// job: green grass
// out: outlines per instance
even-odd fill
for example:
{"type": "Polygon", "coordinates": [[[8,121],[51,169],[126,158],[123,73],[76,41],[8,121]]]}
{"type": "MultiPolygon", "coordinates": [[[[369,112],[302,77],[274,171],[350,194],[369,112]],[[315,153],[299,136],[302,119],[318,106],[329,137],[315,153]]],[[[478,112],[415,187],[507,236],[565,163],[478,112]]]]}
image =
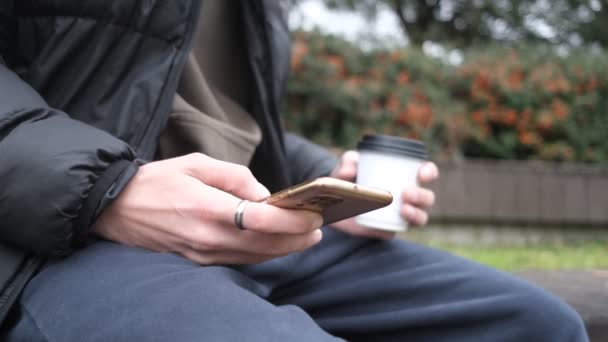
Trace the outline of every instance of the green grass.
{"type": "Polygon", "coordinates": [[[608,269],[608,242],[585,242],[584,243],[560,246],[554,245],[545,245],[518,247],[500,246],[485,246],[481,247],[444,245],[431,245],[434,247],[449,251],[455,254],[507,271],[516,271],[528,269],[543,269],[548,270],[571,269],[608,269]]]}

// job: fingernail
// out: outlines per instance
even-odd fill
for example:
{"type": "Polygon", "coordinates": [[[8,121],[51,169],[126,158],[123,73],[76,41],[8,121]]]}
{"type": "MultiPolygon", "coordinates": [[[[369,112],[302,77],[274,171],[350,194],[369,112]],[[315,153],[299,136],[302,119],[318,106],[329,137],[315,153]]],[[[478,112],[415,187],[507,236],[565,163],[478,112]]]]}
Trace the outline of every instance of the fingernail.
{"type": "Polygon", "coordinates": [[[260,199],[266,198],[266,197],[270,196],[270,192],[269,191],[263,184],[259,183],[258,182],[256,186],[257,188],[257,192],[260,199]]]}
{"type": "Polygon", "coordinates": [[[323,236],[322,230],[321,229],[317,229],[314,234],[314,235],[316,239],[317,243],[321,241],[323,236]]]}

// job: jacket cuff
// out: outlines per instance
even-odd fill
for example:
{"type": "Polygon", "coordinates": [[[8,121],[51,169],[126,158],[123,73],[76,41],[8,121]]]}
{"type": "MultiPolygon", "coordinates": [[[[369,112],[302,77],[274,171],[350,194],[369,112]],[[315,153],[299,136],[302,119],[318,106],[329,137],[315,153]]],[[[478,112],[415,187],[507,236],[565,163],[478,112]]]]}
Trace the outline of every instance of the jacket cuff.
{"type": "Polygon", "coordinates": [[[88,239],[90,228],[102,211],[110,205],[113,201],[122,191],[131,179],[136,173],[139,167],[137,161],[124,160],[120,160],[112,163],[93,185],[81,209],[77,223],[75,227],[71,246],[76,247],[84,245],[88,239]]]}

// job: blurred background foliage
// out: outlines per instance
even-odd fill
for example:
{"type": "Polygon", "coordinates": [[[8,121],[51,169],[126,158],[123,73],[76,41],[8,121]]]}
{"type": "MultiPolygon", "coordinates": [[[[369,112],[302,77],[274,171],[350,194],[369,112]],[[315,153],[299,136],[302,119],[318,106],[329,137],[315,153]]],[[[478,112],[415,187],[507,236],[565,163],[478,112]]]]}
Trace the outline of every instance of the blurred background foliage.
{"type": "MultiPolygon", "coordinates": [[[[367,133],[380,133],[424,139],[435,161],[471,158],[537,160],[592,163],[608,166],[608,50],[608,2],[597,0],[287,0],[292,7],[292,36],[293,44],[291,70],[285,106],[285,120],[288,128],[329,147],[339,150],[354,148],[361,136],[367,133]],[[323,11],[297,11],[310,3],[322,4],[345,21],[329,20],[323,11]],[[352,36],[353,21],[342,13],[365,19],[363,29],[356,38],[352,36]],[[318,29],[305,24],[305,19],[316,13],[318,29]],[[331,35],[328,31],[347,33],[339,36],[331,35]],[[377,30],[378,25],[390,30],[377,30]]],[[[551,239],[532,245],[508,245],[454,244],[438,239],[432,245],[505,270],[592,268],[607,268],[608,262],[605,240],[598,235],[597,241],[553,243],[551,239]]],[[[500,234],[501,226],[490,223],[484,234],[500,234]]],[[[421,242],[428,243],[430,235],[421,234],[421,242]]],[[[456,226],[443,227],[452,233],[456,226]]],[[[403,238],[413,239],[409,231],[403,238]]],[[[567,226],[565,230],[580,229],[567,226]]]]}
{"type": "MultiPolygon", "coordinates": [[[[573,46],[588,45],[606,46],[608,42],[608,8],[605,1],[597,0],[431,0],[323,0],[329,8],[357,12],[371,20],[375,19],[380,9],[386,8],[393,12],[404,34],[412,46],[421,46],[424,42],[429,41],[461,47],[499,42],[541,42],[555,44],[565,44],[573,46]]],[[[305,0],[289,0],[293,7],[305,0]]]]}
{"type": "MultiPolygon", "coordinates": [[[[608,163],[608,50],[608,2],[597,0],[290,0],[295,19],[292,23],[292,72],[284,108],[287,127],[326,146],[340,150],[353,148],[365,133],[380,133],[424,139],[436,161],[470,158],[540,160],[602,164],[602,170],[608,163]],[[327,13],[297,10],[312,2],[323,5],[346,21],[327,21],[327,13]],[[351,36],[353,21],[342,13],[365,19],[364,28],[357,37],[351,36]],[[326,20],[316,20],[320,28],[314,29],[304,24],[311,13],[326,20]],[[341,36],[331,35],[327,31],[347,33],[341,36]],[[377,30],[378,25],[390,30],[377,30]],[[337,25],[348,29],[336,30],[337,25]]],[[[419,241],[505,270],[546,269],[607,268],[608,262],[605,235],[595,232],[596,239],[576,241],[568,239],[555,245],[548,232],[539,243],[521,246],[515,242],[486,246],[474,239],[472,244],[445,241],[421,230],[419,241]]],[[[489,222],[483,234],[501,236],[502,225],[489,222]]],[[[454,234],[457,226],[446,225],[438,230],[454,234]]],[[[564,231],[583,231],[581,227],[563,226],[564,231]]],[[[524,226],[521,234],[535,234],[534,229],[524,226]]],[[[416,239],[410,231],[401,238],[416,239]]]]}
{"type": "MultiPolygon", "coordinates": [[[[447,31],[441,36],[422,34],[422,40],[433,38],[467,46],[458,49],[463,59],[457,64],[425,54],[420,46],[415,44],[394,48],[363,48],[342,38],[317,31],[293,31],[292,71],[286,102],[286,123],[289,129],[300,133],[322,144],[342,148],[353,148],[363,134],[375,132],[424,139],[436,159],[455,159],[468,157],[512,159],[535,159],[600,163],[608,163],[608,116],[605,112],[608,107],[608,55],[598,44],[603,43],[597,36],[586,46],[553,45],[531,34],[516,34],[511,37],[525,37],[511,43],[502,43],[501,36],[486,36],[483,27],[469,38],[462,34],[460,42],[447,31]]],[[[494,8],[503,6],[505,2],[451,1],[455,16],[461,3],[483,11],[497,12],[494,8]]],[[[333,5],[357,8],[387,2],[392,6],[402,1],[370,1],[354,2],[333,0],[333,5]]],[[[449,1],[403,1],[411,5],[437,7],[449,1]]],[[[583,37],[584,29],[596,21],[581,21],[579,37],[583,37]]],[[[558,8],[576,1],[550,2],[558,8]]],[[[514,1],[511,6],[522,6],[531,1],[514,1]]],[[[515,11],[525,19],[524,11],[515,11]]],[[[603,15],[604,7],[596,15],[603,15]]],[[[550,39],[557,40],[562,33],[550,39]]]]}

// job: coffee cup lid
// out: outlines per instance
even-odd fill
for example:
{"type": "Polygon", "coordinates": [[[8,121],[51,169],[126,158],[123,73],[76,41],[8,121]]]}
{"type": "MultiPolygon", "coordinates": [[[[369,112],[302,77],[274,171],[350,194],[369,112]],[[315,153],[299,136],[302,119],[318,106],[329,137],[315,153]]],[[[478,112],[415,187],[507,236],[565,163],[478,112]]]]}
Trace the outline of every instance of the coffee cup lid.
{"type": "Polygon", "coordinates": [[[411,157],[424,160],[428,160],[428,155],[424,143],[418,140],[404,138],[384,135],[365,135],[362,140],[358,143],[357,148],[359,150],[364,150],[388,153],[411,157]]]}

